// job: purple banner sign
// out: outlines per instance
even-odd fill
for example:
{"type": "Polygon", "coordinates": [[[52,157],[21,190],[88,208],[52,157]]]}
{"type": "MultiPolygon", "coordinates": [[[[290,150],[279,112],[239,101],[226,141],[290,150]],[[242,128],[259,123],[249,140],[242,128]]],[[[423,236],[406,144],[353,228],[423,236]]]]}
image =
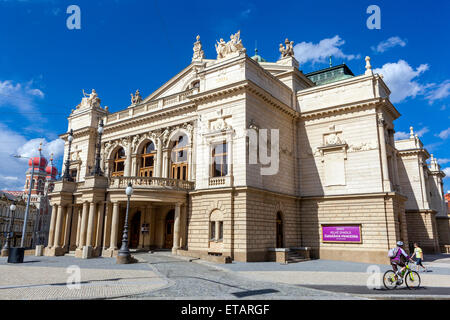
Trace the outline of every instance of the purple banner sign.
{"type": "Polygon", "coordinates": [[[359,225],[349,226],[336,225],[334,226],[322,226],[322,238],[323,242],[344,242],[361,243],[361,230],[359,225]]]}

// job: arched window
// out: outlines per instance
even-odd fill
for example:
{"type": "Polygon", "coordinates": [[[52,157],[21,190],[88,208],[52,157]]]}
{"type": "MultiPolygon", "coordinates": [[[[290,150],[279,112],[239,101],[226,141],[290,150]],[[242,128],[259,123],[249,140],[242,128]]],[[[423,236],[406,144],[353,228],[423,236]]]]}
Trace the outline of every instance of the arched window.
{"type": "Polygon", "coordinates": [[[156,154],[155,146],[153,142],[149,141],[144,147],[141,157],[141,167],[139,171],[139,175],[142,177],[153,177],[154,173],[154,166],[156,154]]]}
{"type": "Polygon", "coordinates": [[[198,80],[194,81],[191,83],[191,88],[199,88],[200,86],[200,81],[198,80]]]}
{"type": "Polygon", "coordinates": [[[115,176],[123,176],[124,174],[124,165],[126,156],[123,148],[121,148],[115,153],[114,160],[112,174],[113,178],[115,176]]]}
{"type": "Polygon", "coordinates": [[[186,180],[188,179],[188,137],[184,134],[180,134],[177,139],[174,143],[172,148],[171,159],[172,163],[171,168],[171,176],[173,179],[186,180]]]}

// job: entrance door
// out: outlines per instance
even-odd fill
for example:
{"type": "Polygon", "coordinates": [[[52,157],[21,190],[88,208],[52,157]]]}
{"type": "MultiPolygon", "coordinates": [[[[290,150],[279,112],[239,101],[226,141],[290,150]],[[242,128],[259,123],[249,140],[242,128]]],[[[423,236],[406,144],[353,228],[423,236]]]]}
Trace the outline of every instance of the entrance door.
{"type": "Polygon", "coordinates": [[[140,210],[134,214],[134,215],[130,223],[130,237],[129,244],[130,248],[137,248],[139,244],[140,226],[141,214],[140,210]]]}
{"type": "Polygon", "coordinates": [[[279,248],[283,248],[283,227],[282,218],[280,212],[277,213],[276,226],[276,247],[279,248]]]}
{"type": "Polygon", "coordinates": [[[166,218],[165,227],[165,243],[164,248],[169,249],[173,247],[173,240],[174,214],[174,210],[170,210],[167,214],[166,218]]]}

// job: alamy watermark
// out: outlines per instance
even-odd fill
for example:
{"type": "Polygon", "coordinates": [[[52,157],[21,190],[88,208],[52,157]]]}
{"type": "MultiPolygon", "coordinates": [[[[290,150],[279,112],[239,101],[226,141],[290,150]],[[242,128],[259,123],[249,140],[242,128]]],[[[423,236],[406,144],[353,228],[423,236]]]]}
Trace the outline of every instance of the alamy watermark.
{"type": "Polygon", "coordinates": [[[66,268],[66,273],[69,274],[68,279],[67,277],[66,285],[69,290],[80,289],[81,289],[81,270],[79,266],[75,265],[70,266],[66,268]]]}
{"type": "Polygon", "coordinates": [[[71,5],[67,7],[66,13],[71,15],[67,18],[66,23],[66,25],[69,30],[80,29],[81,29],[81,10],[79,6],[77,5],[71,5]]]}
{"type": "Polygon", "coordinates": [[[366,13],[371,15],[367,18],[366,24],[368,29],[372,30],[375,29],[381,29],[381,10],[379,6],[375,5],[371,5],[367,8],[366,13]]]}

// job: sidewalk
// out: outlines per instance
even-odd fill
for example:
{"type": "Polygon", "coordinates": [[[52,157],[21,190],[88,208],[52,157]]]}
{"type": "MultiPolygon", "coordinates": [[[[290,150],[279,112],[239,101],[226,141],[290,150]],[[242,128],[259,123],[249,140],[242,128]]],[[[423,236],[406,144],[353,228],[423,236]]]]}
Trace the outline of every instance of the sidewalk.
{"type": "Polygon", "coordinates": [[[0,258],[0,299],[22,300],[47,299],[96,299],[115,298],[144,293],[162,288],[168,285],[168,281],[156,274],[147,264],[141,263],[126,265],[115,265],[115,259],[107,258],[85,260],[68,257],[26,257],[24,264],[6,264],[6,258],[0,258]],[[80,269],[81,282],[78,289],[67,285],[68,281],[73,285],[72,279],[77,265],[80,269]]]}

